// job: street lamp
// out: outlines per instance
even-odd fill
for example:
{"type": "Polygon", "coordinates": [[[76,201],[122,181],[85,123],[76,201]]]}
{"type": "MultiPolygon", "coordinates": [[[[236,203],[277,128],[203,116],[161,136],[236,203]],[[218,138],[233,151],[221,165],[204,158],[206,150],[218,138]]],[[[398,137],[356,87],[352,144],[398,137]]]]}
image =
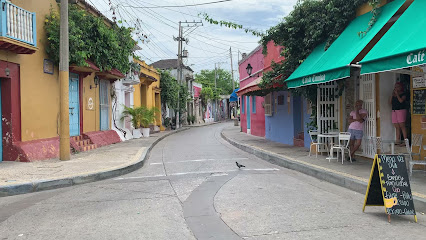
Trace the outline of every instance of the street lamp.
{"type": "Polygon", "coordinates": [[[250,63],[249,63],[246,68],[248,75],[251,76],[252,70],[253,69],[250,63]]]}

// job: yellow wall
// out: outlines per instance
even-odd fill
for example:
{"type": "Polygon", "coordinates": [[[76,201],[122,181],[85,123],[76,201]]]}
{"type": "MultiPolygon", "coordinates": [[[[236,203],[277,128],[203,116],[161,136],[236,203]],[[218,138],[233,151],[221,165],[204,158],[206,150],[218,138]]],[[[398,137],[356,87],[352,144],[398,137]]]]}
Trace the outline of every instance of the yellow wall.
{"type": "Polygon", "coordinates": [[[20,64],[21,98],[21,121],[22,141],[33,140],[58,136],[59,99],[58,68],[56,65],[53,75],[43,73],[43,60],[48,58],[44,47],[46,42],[45,39],[44,22],[45,16],[49,14],[51,7],[58,9],[55,0],[34,1],[20,0],[16,0],[12,3],[30,12],[36,12],[37,34],[37,45],[38,49],[33,55],[20,55],[4,51],[0,51],[0,59],[2,60],[20,64]]]}
{"type": "MultiPolygon", "coordinates": [[[[362,6],[357,9],[356,15],[359,16],[371,11],[372,9],[372,8],[368,3],[364,3],[362,6]]],[[[380,6],[382,6],[386,4],[387,2],[387,0],[382,0],[380,6]]]]}
{"type": "MultiPolygon", "coordinates": [[[[37,51],[32,55],[22,54],[22,55],[0,50],[0,60],[16,63],[20,65],[20,77],[21,87],[20,91],[21,99],[21,123],[22,141],[27,141],[54,137],[58,136],[59,122],[59,93],[58,68],[57,63],[54,69],[54,75],[43,73],[43,63],[44,59],[48,59],[45,49],[46,41],[46,34],[44,30],[44,24],[45,16],[49,14],[51,6],[54,10],[59,11],[58,5],[55,0],[32,1],[24,0],[14,0],[13,4],[32,12],[36,12],[37,32],[37,51]]],[[[90,84],[94,85],[93,79],[95,75],[91,74],[83,80],[83,95],[81,99],[83,119],[83,132],[96,131],[100,129],[99,108],[99,86],[90,90],[90,84]],[[87,110],[87,98],[91,96],[94,100],[94,110],[87,110]]],[[[111,117],[109,122],[111,125],[111,117]]]]}
{"type": "MultiPolygon", "coordinates": [[[[143,105],[149,108],[155,107],[161,111],[161,100],[159,97],[155,98],[155,93],[160,93],[160,75],[157,70],[153,67],[148,65],[143,61],[134,60],[141,65],[141,73],[155,78],[158,80],[153,83],[151,79],[143,77],[140,78],[141,83],[137,85],[134,85],[134,106],[137,107],[143,105]],[[146,88],[146,91],[143,89],[146,88]]],[[[161,126],[161,117],[157,117],[156,124],[161,126]]]]}

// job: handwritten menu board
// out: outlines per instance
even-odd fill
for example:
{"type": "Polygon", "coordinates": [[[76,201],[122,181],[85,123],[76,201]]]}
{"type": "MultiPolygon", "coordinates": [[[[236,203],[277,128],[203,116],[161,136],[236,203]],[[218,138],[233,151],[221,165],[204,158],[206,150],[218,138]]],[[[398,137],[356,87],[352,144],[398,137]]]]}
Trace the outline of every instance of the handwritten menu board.
{"type": "Polygon", "coordinates": [[[426,115],[426,89],[417,89],[413,90],[413,114],[418,115],[426,115]]]}
{"type": "Polygon", "coordinates": [[[415,220],[417,223],[417,219],[407,171],[405,159],[405,155],[376,155],[373,164],[364,204],[363,211],[365,210],[365,206],[385,206],[386,212],[389,215],[414,215],[415,220]]]}

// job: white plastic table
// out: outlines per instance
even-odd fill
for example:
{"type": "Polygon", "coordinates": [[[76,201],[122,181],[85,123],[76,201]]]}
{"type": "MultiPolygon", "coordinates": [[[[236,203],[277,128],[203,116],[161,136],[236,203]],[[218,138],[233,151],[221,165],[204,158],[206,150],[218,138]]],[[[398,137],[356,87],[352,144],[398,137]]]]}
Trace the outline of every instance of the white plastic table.
{"type": "Polygon", "coordinates": [[[328,157],[325,159],[332,160],[336,160],[337,158],[338,157],[334,158],[333,155],[334,155],[332,150],[332,146],[334,143],[334,138],[338,138],[339,136],[339,134],[335,133],[324,133],[322,134],[318,134],[318,142],[322,142],[319,140],[322,138],[330,138],[329,144],[330,142],[329,153],[329,157],[328,157]]]}

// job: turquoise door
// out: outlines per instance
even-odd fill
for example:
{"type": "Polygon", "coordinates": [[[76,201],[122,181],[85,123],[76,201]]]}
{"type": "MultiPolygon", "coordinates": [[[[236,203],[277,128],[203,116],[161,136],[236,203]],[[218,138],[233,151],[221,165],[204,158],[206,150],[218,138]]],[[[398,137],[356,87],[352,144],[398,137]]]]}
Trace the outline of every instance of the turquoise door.
{"type": "Polygon", "coordinates": [[[248,96],[246,96],[246,107],[247,123],[247,129],[248,129],[252,128],[249,126],[251,125],[250,122],[250,97],[248,96]]]}
{"type": "Polygon", "coordinates": [[[70,136],[76,136],[80,135],[80,124],[79,91],[79,76],[78,74],[70,73],[69,78],[69,116],[70,132],[70,136]]]}
{"type": "Polygon", "coordinates": [[[101,130],[108,130],[109,128],[109,108],[108,89],[108,84],[109,82],[105,80],[101,80],[100,83],[100,126],[101,130]]]}

